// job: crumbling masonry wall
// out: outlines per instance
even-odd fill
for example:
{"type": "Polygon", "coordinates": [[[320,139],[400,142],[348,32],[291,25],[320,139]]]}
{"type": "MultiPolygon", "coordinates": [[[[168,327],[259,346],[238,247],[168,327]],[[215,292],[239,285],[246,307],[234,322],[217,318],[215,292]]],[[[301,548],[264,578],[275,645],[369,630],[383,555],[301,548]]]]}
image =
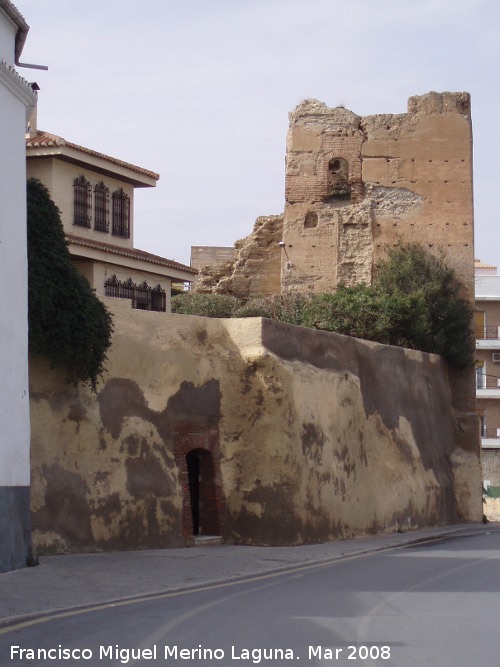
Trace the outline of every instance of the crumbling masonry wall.
{"type": "Polygon", "coordinates": [[[193,521],[187,457],[193,452],[201,458],[200,518],[201,534],[219,532],[227,541],[251,544],[290,544],[309,543],[364,534],[467,521],[479,521],[482,513],[478,418],[462,398],[460,381],[439,357],[258,318],[225,320],[137,311],[107,299],[114,316],[115,330],[106,373],[96,395],[87,388],[65,384],[64,375],[52,370],[40,359],[32,359],[30,371],[33,542],[37,553],[182,546],[193,542],[193,521]]]}
{"type": "Polygon", "coordinates": [[[420,243],[436,251],[443,251],[472,297],[474,280],[472,162],[472,134],[470,96],[466,93],[430,93],[409,98],[407,113],[361,117],[343,107],[331,108],[316,100],[304,100],[291,114],[286,150],[285,206],[282,231],[275,229],[274,237],[285,242],[284,249],[279,253],[274,240],[265,248],[256,243],[252,235],[244,241],[245,253],[237,255],[237,261],[219,269],[212,282],[205,279],[211,271],[203,269],[199,285],[209,290],[223,292],[244,278],[246,286],[245,296],[256,296],[265,290],[332,291],[339,284],[371,283],[378,262],[389,247],[400,241],[420,243]],[[268,280],[268,276],[277,272],[273,262],[280,262],[280,281],[268,280]]]}
{"type": "Polygon", "coordinates": [[[286,165],[286,200],[283,237],[286,243],[289,263],[282,263],[282,289],[330,291],[339,283],[352,284],[371,281],[376,265],[387,247],[401,241],[421,243],[427,247],[444,250],[450,262],[473,295],[473,257],[472,140],[470,101],[468,93],[431,93],[409,99],[407,114],[360,117],[343,108],[332,109],[315,100],[305,100],[290,115],[286,165]],[[348,191],[337,192],[330,182],[342,160],[349,165],[348,191]],[[318,223],[312,226],[306,222],[314,214],[318,223]]]}
{"type": "Polygon", "coordinates": [[[280,268],[281,248],[278,243],[282,240],[283,226],[283,215],[265,216],[257,218],[252,233],[247,237],[236,242],[234,256],[231,260],[212,265],[202,266],[194,288],[196,291],[229,294],[245,300],[254,295],[266,295],[280,293],[280,268]]]}

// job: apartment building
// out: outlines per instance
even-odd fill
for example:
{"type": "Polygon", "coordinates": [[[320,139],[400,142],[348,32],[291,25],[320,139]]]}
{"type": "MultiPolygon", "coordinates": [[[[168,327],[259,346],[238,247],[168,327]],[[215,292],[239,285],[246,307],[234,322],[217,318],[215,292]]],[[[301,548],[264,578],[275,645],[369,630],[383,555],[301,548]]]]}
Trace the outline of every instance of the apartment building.
{"type": "Polygon", "coordinates": [[[475,260],[475,301],[476,307],[475,316],[476,338],[476,400],[477,410],[481,419],[481,434],[483,477],[486,487],[491,486],[491,491],[500,486],[500,278],[496,266],[475,260]]]}

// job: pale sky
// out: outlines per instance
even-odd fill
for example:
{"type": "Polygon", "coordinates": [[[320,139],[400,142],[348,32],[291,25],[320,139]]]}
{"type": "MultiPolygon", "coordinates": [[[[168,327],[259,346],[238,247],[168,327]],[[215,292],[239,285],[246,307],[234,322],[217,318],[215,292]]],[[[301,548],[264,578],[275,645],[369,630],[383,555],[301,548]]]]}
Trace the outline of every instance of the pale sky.
{"type": "Polygon", "coordinates": [[[190,245],[230,245],[250,232],[257,216],[281,213],[284,206],[284,163],[288,113],[304,98],[316,98],[333,107],[342,104],[359,115],[405,112],[408,97],[432,91],[471,92],[474,138],[474,165],[476,257],[500,265],[500,245],[496,196],[500,179],[500,1],[492,0],[86,0],[13,0],[31,28],[20,61],[50,66],[48,71],[20,70],[25,79],[39,83],[39,127],[79,144],[160,173],[156,189],[136,190],[135,223],[135,247],[189,264],[190,245]]]}

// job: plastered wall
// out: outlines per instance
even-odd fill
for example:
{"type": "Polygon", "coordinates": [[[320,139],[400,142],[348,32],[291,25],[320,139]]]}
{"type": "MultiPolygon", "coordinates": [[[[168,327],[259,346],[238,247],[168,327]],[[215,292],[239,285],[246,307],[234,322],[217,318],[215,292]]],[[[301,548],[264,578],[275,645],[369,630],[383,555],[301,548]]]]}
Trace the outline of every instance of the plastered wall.
{"type": "Polygon", "coordinates": [[[132,311],[107,300],[115,315],[115,333],[106,375],[95,396],[85,388],[64,385],[62,374],[48,370],[42,359],[31,360],[32,478],[33,540],[39,552],[177,546],[193,543],[193,520],[186,455],[195,450],[199,456],[206,486],[199,489],[201,533],[218,532],[229,542],[253,544],[298,544],[346,537],[370,532],[404,530],[421,526],[480,520],[482,511],[478,421],[458,393],[450,391],[446,367],[438,357],[259,319],[225,320],[132,311]]]}
{"type": "Polygon", "coordinates": [[[35,95],[29,83],[19,76],[14,67],[15,38],[18,26],[0,9],[0,219],[0,278],[2,286],[0,330],[0,446],[0,572],[25,566],[30,556],[31,543],[29,506],[30,482],[29,449],[30,432],[28,394],[28,355],[26,213],[26,175],[24,137],[29,109],[35,102],[35,95]]]}

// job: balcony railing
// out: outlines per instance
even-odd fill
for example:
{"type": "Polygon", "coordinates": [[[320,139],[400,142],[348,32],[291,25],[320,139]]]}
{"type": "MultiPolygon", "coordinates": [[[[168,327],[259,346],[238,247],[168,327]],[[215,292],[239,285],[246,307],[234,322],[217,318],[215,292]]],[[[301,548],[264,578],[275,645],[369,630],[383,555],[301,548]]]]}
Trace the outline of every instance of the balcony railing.
{"type": "Polygon", "coordinates": [[[500,389],[500,378],[498,377],[486,374],[476,374],[476,389],[500,389]]]}
{"type": "Polygon", "coordinates": [[[500,439],[499,430],[500,429],[482,429],[481,432],[481,438],[494,439],[500,439]]]}
{"type": "Polygon", "coordinates": [[[485,326],[476,328],[476,340],[500,340],[499,327],[494,325],[489,325],[485,326]]]}

